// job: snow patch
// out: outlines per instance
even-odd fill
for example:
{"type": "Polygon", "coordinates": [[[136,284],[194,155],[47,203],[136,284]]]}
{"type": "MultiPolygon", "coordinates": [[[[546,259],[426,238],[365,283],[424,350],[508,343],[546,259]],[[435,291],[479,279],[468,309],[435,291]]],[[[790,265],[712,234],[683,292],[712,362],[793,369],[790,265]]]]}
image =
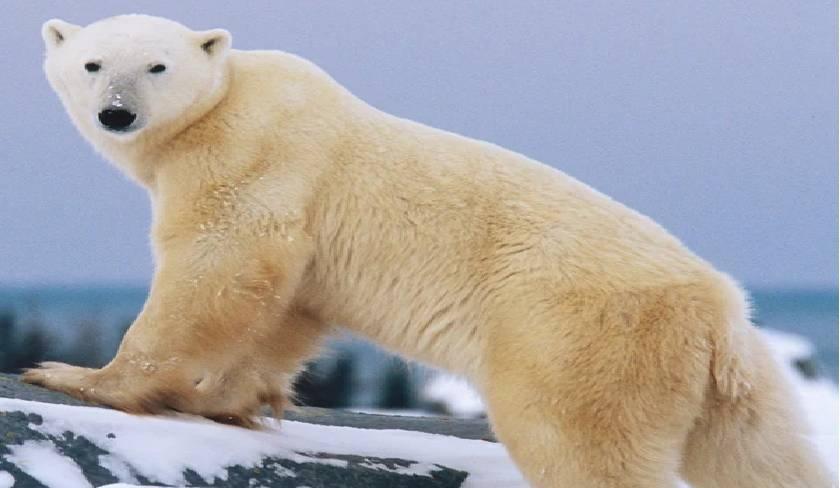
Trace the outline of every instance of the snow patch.
{"type": "Polygon", "coordinates": [[[370,462],[366,462],[364,463],[360,463],[361,466],[371,469],[379,470],[404,475],[411,475],[431,477],[433,471],[439,471],[441,468],[437,465],[426,463],[412,463],[408,466],[400,466],[390,467],[382,463],[370,462]]]}
{"type": "Polygon", "coordinates": [[[440,373],[427,382],[421,393],[423,401],[444,406],[448,414],[460,417],[475,418],[484,414],[485,406],[481,397],[467,381],[460,377],[446,373],[440,373]]]}
{"type": "Polygon", "coordinates": [[[795,385],[795,390],[800,405],[803,409],[811,431],[809,436],[826,465],[831,469],[834,474],[838,473],[838,438],[840,438],[838,423],[840,401],[838,397],[838,388],[831,381],[823,379],[816,381],[798,381],[795,385]]]}
{"type": "Polygon", "coordinates": [[[71,458],[61,455],[54,444],[50,441],[35,441],[29,440],[19,445],[10,445],[6,447],[13,453],[4,456],[6,460],[18,466],[21,470],[37,480],[48,488],[65,488],[69,486],[76,488],[93,488],[83,474],[82,470],[71,458]]]}
{"type": "Polygon", "coordinates": [[[6,471],[0,471],[0,488],[11,488],[15,482],[14,478],[11,474],[6,471]]]}
{"type": "Polygon", "coordinates": [[[274,466],[274,474],[280,477],[297,477],[297,474],[293,471],[285,467],[278,465],[274,466]]]}
{"type": "Polygon", "coordinates": [[[98,459],[99,465],[107,470],[119,480],[122,482],[133,483],[138,483],[138,481],[131,473],[130,467],[121,459],[112,455],[109,454],[105,455],[100,455],[98,459]]]}
{"type": "Polygon", "coordinates": [[[114,483],[116,484],[103,485],[98,488],[169,488],[165,487],[153,485],[140,485],[124,483],[114,483]]]}
{"type": "Polygon", "coordinates": [[[807,359],[813,357],[816,352],[814,346],[805,338],[801,336],[773,329],[762,328],[760,330],[765,340],[770,347],[777,360],[787,365],[791,365],[794,361],[807,359]]]}

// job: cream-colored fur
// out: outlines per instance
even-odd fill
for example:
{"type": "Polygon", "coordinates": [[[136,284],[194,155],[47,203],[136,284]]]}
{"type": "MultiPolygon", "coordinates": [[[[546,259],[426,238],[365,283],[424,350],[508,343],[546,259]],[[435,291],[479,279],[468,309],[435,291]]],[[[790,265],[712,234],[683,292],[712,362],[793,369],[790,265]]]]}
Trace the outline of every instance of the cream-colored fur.
{"type": "Polygon", "coordinates": [[[494,429],[532,485],[542,487],[673,487],[681,475],[697,487],[827,487],[833,485],[807,441],[789,390],[751,324],[743,291],[655,223],[559,171],[502,148],[387,115],[358,100],[313,64],[287,53],[228,50],[229,36],[223,30],[198,34],[168,20],[124,15],[82,28],[54,20],[45,25],[47,75],[80,131],[90,142],[149,191],[154,207],[153,244],[158,266],[148,300],[111,363],[98,371],[51,363],[26,373],[25,380],[132,412],[184,411],[244,424],[266,403],[280,410],[289,379],[335,323],[406,356],[467,375],[485,395],[494,429]],[[136,101],[143,125],[130,134],[114,134],[97,125],[95,115],[112,94],[105,88],[119,77],[130,79],[123,95],[136,101]],[[148,77],[145,66],[169,54],[172,79],[148,77]],[[102,61],[101,73],[83,72],[86,55],[102,61]],[[220,39],[219,48],[207,53],[199,46],[207,37],[220,39]]]}

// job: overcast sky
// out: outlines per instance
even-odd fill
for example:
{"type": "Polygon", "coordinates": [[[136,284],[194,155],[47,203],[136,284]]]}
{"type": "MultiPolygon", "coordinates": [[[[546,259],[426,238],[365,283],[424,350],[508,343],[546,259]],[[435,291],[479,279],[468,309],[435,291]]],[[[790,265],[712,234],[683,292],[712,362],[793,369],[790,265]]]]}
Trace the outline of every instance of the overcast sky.
{"type": "Polygon", "coordinates": [[[831,0],[739,2],[447,1],[399,2],[385,1],[109,2],[19,1],[2,3],[0,94],[0,284],[93,283],[147,283],[153,270],[148,243],[149,212],[146,194],[96,155],[77,133],[42,75],[41,23],[52,16],[83,24],[120,13],[140,12],[170,17],[198,30],[223,26],[232,32],[236,48],[287,50],[311,59],[368,102],[391,113],[502,145],[554,166],[660,221],[696,252],[753,287],[837,286],[837,4],[831,0]]]}

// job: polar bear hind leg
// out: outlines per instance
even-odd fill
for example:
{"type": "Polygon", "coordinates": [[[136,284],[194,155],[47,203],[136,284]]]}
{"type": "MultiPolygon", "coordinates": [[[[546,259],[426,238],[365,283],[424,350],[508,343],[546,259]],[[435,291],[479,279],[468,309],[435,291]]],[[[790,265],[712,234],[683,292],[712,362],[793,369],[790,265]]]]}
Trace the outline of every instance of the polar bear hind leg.
{"type": "Polygon", "coordinates": [[[807,440],[807,428],[798,421],[791,391],[756,329],[743,316],[732,321],[732,313],[743,314],[741,302],[706,286],[674,286],[631,292],[566,294],[549,307],[515,310],[526,323],[554,320],[558,327],[530,327],[527,335],[509,314],[509,325],[494,328],[500,335],[488,343],[497,347],[488,351],[487,374],[481,383],[495,431],[533,486],[589,488],[673,488],[684,478],[695,488],[828,488],[834,485],[807,440]]]}
{"type": "Polygon", "coordinates": [[[683,295],[688,292],[677,288],[627,293],[600,293],[565,295],[545,311],[520,310],[525,321],[548,320],[558,323],[556,327],[530,327],[531,334],[522,334],[523,326],[497,327],[501,335],[488,343],[505,346],[488,352],[488,374],[482,383],[493,428],[534,487],[617,488],[677,488],[681,455],[687,437],[701,411],[705,391],[710,380],[711,351],[701,325],[696,324],[700,314],[683,295]]]}

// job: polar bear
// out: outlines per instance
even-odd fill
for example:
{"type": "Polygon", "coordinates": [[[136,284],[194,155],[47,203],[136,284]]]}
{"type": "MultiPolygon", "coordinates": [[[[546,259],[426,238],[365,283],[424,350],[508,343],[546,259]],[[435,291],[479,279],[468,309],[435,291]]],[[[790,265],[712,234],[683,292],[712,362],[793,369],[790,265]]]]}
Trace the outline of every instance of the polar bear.
{"type": "Polygon", "coordinates": [[[744,293],[732,280],[695,255],[654,222],[555,169],[505,149],[385,114],[358,99],[310,62],[280,51],[234,51],[226,30],[193,31],[171,20],[128,14],[81,27],[53,19],[43,26],[46,75],[79,131],[100,152],[149,191],[153,207],[152,238],[156,269],[148,300],[109,365],[93,370],[50,362],[25,373],[24,380],[131,412],[154,413],[175,410],[246,425],[263,405],[282,412],[287,386],[303,360],[316,353],[320,339],[338,324],[407,357],[449,369],[472,379],[486,399],[493,428],[531,484],[541,487],[675,487],[682,476],[696,487],[827,487],[833,484],[802,435],[805,430],[789,389],[751,323],[744,293]]]}

